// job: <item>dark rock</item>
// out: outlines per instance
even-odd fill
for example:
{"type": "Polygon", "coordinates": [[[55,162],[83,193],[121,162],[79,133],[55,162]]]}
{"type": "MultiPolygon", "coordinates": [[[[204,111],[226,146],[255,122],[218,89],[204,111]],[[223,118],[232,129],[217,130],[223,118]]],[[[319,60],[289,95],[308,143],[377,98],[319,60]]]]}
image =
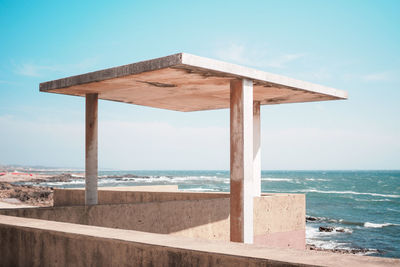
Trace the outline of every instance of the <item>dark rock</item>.
{"type": "Polygon", "coordinates": [[[61,175],[57,175],[49,178],[46,180],[49,180],[57,182],[68,182],[72,179],[74,179],[76,178],[71,176],[73,175],[69,174],[59,174],[61,175]]]}
{"type": "Polygon", "coordinates": [[[311,222],[319,220],[315,217],[310,216],[306,216],[306,222],[311,222]]]}
{"type": "Polygon", "coordinates": [[[330,232],[334,231],[334,228],[332,227],[328,227],[320,226],[319,229],[320,232],[330,232]]]}

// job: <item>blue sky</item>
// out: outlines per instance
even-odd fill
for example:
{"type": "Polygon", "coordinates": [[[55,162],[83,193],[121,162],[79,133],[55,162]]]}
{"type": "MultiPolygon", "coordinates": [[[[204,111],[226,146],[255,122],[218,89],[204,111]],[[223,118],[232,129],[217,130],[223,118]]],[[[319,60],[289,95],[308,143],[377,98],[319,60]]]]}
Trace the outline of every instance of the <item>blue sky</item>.
{"type": "MultiPolygon", "coordinates": [[[[84,167],[84,98],[40,93],[38,87],[40,82],[181,52],[185,52],[239,64],[348,91],[349,100],[266,106],[262,106],[262,169],[400,169],[400,11],[400,1],[142,1],[0,1],[0,164],[42,165],[64,167],[84,167]]],[[[99,106],[99,168],[128,169],[229,169],[229,110],[183,113],[118,103],[100,101],[99,106]]]]}

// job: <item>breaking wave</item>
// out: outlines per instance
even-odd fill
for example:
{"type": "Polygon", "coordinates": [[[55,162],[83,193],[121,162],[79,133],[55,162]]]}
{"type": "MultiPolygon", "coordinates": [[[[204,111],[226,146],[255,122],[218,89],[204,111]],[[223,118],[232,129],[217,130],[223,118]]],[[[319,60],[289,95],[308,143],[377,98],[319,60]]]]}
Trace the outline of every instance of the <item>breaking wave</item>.
{"type": "Polygon", "coordinates": [[[348,191],[325,191],[313,189],[307,189],[305,190],[300,190],[300,192],[309,193],[313,193],[332,194],[344,194],[361,195],[365,195],[382,197],[395,198],[400,198],[400,195],[383,194],[373,193],[362,192],[348,191]]]}
{"type": "Polygon", "coordinates": [[[376,223],[366,222],[365,224],[364,222],[364,227],[369,228],[381,228],[389,226],[399,226],[398,224],[388,223],[381,223],[383,224],[376,223]]]}

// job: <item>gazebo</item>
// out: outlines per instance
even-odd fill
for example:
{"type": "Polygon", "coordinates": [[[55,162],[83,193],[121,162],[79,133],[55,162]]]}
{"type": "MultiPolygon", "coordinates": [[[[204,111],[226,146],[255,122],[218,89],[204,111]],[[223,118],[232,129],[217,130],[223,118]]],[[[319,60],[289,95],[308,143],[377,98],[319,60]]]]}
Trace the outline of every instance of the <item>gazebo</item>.
{"type": "Polygon", "coordinates": [[[98,203],[97,190],[98,168],[97,154],[98,150],[98,99],[108,100],[185,112],[230,108],[230,240],[236,242],[253,243],[253,198],[261,195],[260,120],[260,105],[265,105],[347,99],[347,92],[249,68],[184,53],[180,53],[164,57],[102,70],[46,82],[40,84],[40,91],[86,97],[86,125],[85,200],[86,205],[94,205],[98,203]]]}

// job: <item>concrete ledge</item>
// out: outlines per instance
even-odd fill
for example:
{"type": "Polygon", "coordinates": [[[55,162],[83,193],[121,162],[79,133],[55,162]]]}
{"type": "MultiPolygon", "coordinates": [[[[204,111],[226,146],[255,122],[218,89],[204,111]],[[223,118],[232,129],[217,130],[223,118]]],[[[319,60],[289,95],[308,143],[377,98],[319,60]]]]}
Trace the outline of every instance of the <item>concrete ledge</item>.
{"type": "Polygon", "coordinates": [[[200,240],[167,235],[146,233],[136,231],[72,224],[41,220],[13,217],[0,215],[0,266],[394,266],[400,264],[400,260],[374,257],[351,255],[342,255],[323,252],[282,249],[273,249],[237,243],[200,240]]]}
{"type": "MultiPolygon", "coordinates": [[[[186,192],[178,191],[178,187],[175,185],[164,185],[160,186],[146,186],[124,187],[111,187],[99,188],[98,193],[98,204],[123,204],[134,203],[157,202],[165,201],[188,200],[219,198],[229,198],[229,193],[216,193],[194,192],[186,192]]],[[[76,189],[54,189],[54,206],[74,206],[85,205],[85,193],[83,188],[76,189]]]]}

